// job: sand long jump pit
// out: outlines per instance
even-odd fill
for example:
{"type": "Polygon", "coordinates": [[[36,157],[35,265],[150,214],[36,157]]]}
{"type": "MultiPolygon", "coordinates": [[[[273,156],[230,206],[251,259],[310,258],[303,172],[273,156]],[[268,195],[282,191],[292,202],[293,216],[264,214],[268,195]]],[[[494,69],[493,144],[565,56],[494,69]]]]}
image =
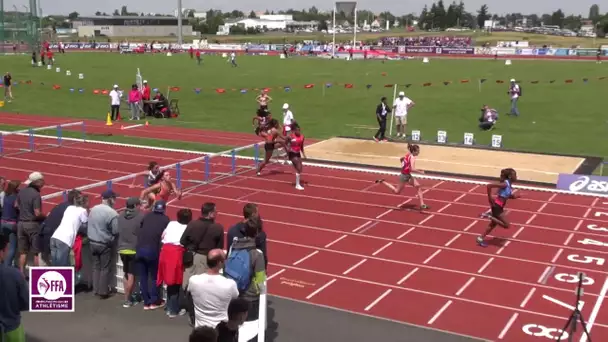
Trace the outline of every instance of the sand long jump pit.
{"type": "MultiPolygon", "coordinates": [[[[420,143],[421,153],[417,160],[417,167],[422,170],[439,174],[463,175],[472,177],[497,178],[503,168],[511,167],[517,170],[519,179],[526,182],[545,184],[556,184],[560,173],[575,174],[589,174],[601,163],[601,158],[576,156],[567,156],[510,151],[498,149],[459,146],[455,145],[437,145],[420,143]]],[[[406,144],[402,142],[390,142],[378,143],[372,140],[337,137],[313,144],[306,148],[307,157],[312,160],[331,163],[364,165],[368,166],[399,169],[400,159],[406,152],[406,144]]]]}

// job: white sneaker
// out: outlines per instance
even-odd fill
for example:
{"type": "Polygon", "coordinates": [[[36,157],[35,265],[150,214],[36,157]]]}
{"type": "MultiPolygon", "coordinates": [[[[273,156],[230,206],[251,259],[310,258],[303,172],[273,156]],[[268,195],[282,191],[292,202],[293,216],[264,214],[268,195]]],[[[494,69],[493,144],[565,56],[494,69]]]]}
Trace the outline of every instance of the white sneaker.
{"type": "Polygon", "coordinates": [[[259,172],[256,173],[257,176],[261,176],[261,173],[259,172]]]}
{"type": "Polygon", "coordinates": [[[298,190],[304,190],[304,186],[303,188],[301,185],[297,185],[294,187],[298,190]]]}
{"type": "Polygon", "coordinates": [[[401,137],[401,133],[397,133],[396,137],[398,138],[401,137]]]}

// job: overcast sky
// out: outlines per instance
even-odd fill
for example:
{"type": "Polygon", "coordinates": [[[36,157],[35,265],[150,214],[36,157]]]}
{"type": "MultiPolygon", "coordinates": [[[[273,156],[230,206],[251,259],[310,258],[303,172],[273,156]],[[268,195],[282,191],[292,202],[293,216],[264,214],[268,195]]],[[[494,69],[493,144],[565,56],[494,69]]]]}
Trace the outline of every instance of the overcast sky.
{"type": "MultiPolygon", "coordinates": [[[[97,11],[110,13],[124,4],[128,6],[129,11],[142,12],[173,13],[176,7],[177,0],[130,0],[126,1],[114,0],[95,1],[85,0],[39,0],[44,14],[66,14],[73,11],[77,11],[82,15],[92,15],[97,11]]],[[[474,12],[484,3],[488,5],[491,13],[499,14],[512,12],[533,13],[539,14],[548,13],[560,8],[567,14],[577,14],[588,15],[589,7],[595,3],[600,4],[600,11],[605,13],[608,8],[608,3],[602,8],[602,2],[597,0],[552,0],[464,0],[465,6],[468,11],[474,12]]],[[[316,5],[319,9],[332,10],[332,1],[314,0],[234,0],[230,1],[222,0],[183,0],[183,7],[204,11],[211,9],[229,10],[238,9],[245,12],[253,10],[277,10],[293,8],[307,8],[316,5]]],[[[391,0],[359,0],[358,8],[380,12],[388,9],[394,14],[419,13],[425,4],[431,4],[432,0],[411,0],[407,1],[391,0]]],[[[29,6],[29,1],[23,0],[4,0],[5,10],[11,10],[14,4],[22,11],[24,5],[29,6]]],[[[452,0],[444,0],[446,7],[452,0]]]]}

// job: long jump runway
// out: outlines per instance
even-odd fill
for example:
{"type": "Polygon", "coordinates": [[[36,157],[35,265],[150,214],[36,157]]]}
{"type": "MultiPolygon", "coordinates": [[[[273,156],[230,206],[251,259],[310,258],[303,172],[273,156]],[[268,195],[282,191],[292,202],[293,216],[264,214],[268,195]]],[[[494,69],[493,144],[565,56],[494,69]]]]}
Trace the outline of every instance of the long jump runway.
{"type": "MultiPolygon", "coordinates": [[[[416,202],[412,189],[406,189],[404,196],[391,194],[373,182],[379,176],[373,173],[327,167],[306,167],[303,178],[307,190],[300,192],[293,188],[293,172],[290,166],[273,165],[262,177],[256,177],[254,171],[246,171],[211,184],[191,187],[182,200],[171,200],[169,215],[173,216],[179,208],[187,207],[198,213],[203,202],[214,201],[219,209],[219,222],[228,227],[241,219],[242,206],[248,201],[259,204],[269,239],[269,294],[308,303],[489,340],[519,341],[543,341],[557,338],[574,306],[577,271],[586,273],[585,292],[580,305],[594,341],[608,340],[608,312],[603,306],[608,287],[606,260],[608,256],[608,199],[544,191],[520,190],[522,199],[510,201],[508,214],[513,226],[508,230],[497,230],[489,248],[479,248],[474,239],[488,224],[477,216],[488,207],[483,184],[459,179],[422,180],[431,210],[425,213],[399,208],[416,202]]],[[[192,158],[193,154],[100,144],[89,142],[36,152],[1,158],[0,173],[9,179],[25,179],[32,170],[44,172],[47,181],[46,194],[144,170],[150,159],[169,164],[192,158]]],[[[113,183],[121,198],[139,195],[144,180],[113,183]]],[[[231,168],[228,158],[212,158],[214,172],[228,172],[231,168]]],[[[191,179],[201,179],[203,173],[198,165],[192,164],[182,171],[191,179]]],[[[61,201],[60,195],[45,201],[45,211],[61,201]]],[[[92,196],[98,196],[104,185],[86,190],[92,196]]],[[[238,160],[242,164],[252,165],[250,160],[238,160]]],[[[580,328],[575,337],[581,341],[580,328]]]]}

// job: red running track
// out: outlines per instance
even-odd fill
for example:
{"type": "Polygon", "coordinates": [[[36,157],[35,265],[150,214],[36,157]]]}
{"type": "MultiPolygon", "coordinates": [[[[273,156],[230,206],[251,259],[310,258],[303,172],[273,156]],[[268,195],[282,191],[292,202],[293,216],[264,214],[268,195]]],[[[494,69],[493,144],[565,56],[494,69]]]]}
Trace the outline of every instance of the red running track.
{"type": "MultiPolygon", "coordinates": [[[[151,125],[147,127],[141,127],[123,130],[119,129],[121,125],[130,126],[138,123],[129,120],[116,123],[112,126],[106,126],[105,122],[94,120],[84,120],[80,118],[59,118],[47,116],[39,116],[35,115],[0,112],[0,122],[7,125],[11,125],[31,127],[43,127],[65,123],[85,121],[87,133],[106,135],[116,135],[165,140],[193,142],[197,143],[227,146],[242,146],[259,142],[253,134],[197,129],[196,129],[154,124],[154,119],[150,120],[151,125]]],[[[81,127],[70,127],[65,130],[80,131],[81,127]]]]}
{"type": "MultiPolygon", "coordinates": [[[[303,178],[307,182],[305,192],[293,189],[293,175],[290,167],[275,165],[260,178],[251,171],[207,185],[190,189],[181,201],[171,200],[170,216],[179,208],[188,207],[198,212],[203,201],[215,201],[220,212],[219,222],[227,227],[239,220],[244,202],[259,203],[269,238],[269,289],[271,294],[300,301],[491,340],[518,341],[542,341],[550,337],[556,338],[569,315],[573,304],[576,272],[583,271],[588,277],[582,308],[595,341],[608,340],[608,311],[602,308],[608,286],[608,273],[605,268],[608,251],[608,199],[536,191],[522,191],[523,198],[509,202],[508,216],[512,222],[511,230],[498,230],[489,248],[480,248],[473,241],[488,223],[477,217],[488,206],[482,186],[462,182],[422,180],[431,210],[426,213],[397,209],[400,205],[413,199],[413,190],[407,189],[403,195],[393,195],[373,183],[375,174],[307,166],[303,178]],[[589,245],[580,242],[598,240],[589,245]]],[[[167,164],[190,158],[190,154],[121,147],[109,149],[107,145],[81,144],[3,158],[0,173],[9,178],[24,179],[30,171],[37,170],[46,173],[48,186],[43,192],[48,193],[142,170],[151,158],[167,164]]],[[[139,194],[141,181],[115,184],[115,190],[124,197],[139,194]]],[[[200,179],[202,166],[194,164],[184,169],[185,178],[200,179]]],[[[230,169],[225,158],[214,158],[212,172],[225,172],[230,169]]],[[[61,198],[53,198],[45,202],[48,209],[61,198]]],[[[89,194],[98,195],[103,187],[88,190],[89,194]]],[[[250,166],[251,161],[239,160],[240,167],[250,166]]]]}

